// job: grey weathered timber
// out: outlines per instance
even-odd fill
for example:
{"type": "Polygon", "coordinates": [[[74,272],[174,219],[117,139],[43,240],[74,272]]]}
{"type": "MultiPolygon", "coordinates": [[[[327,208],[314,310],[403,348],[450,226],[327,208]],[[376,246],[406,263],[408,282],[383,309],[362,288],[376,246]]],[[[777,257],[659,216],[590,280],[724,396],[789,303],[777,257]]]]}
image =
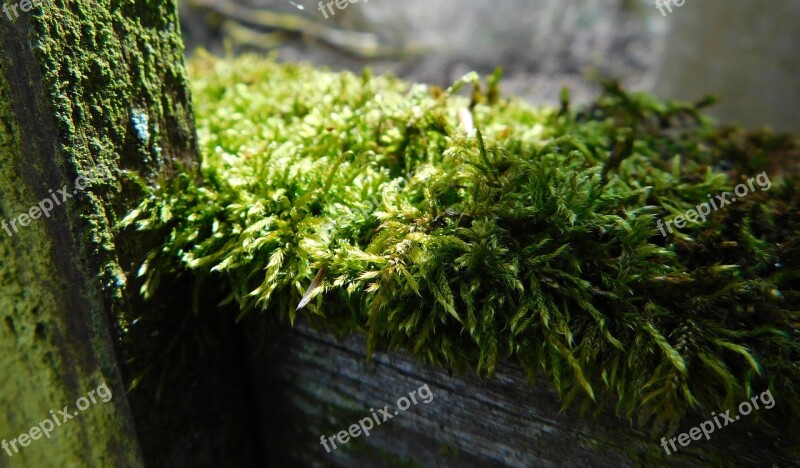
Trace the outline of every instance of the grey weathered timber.
{"type": "MultiPolygon", "coordinates": [[[[494,379],[481,379],[471,374],[453,375],[442,369],[429,367],[402,353],[377,353],[368,365],[365,355],[365,340],[359,336],[347,336],[341,340],[301,322],[295,329],[267,339],[271,346],[264,357],[254,359],[255,392],[260,402],[260,420],[267,425],[262,445],[267,451],[266,455],[279,466],[396,466],[404,461],[434,467],[533,466],[537,467],[578,466],[769,466],[789,466],[800,462],[781,442],[781,435],[764,432],[743,421],[714,433],[710,441],[698,440],[667,457],[658,442],[663,434],[649,435],[607,410],[597,417],[581,417],[574,408],[560,414],[561,402],[546,382],[529,383],[521,370],[509,364],[500,365],[494,379]],[[360,436],[328,454],[320,443],[320,435],[332,436],[388,404],[394,408],[398,399],[427,383],[434,396],[430,404],[419,403],[373,429],[369,437],[360,436]]],[[[679,432],[687,431],[705,418],[681,425],[679,432]]]]}

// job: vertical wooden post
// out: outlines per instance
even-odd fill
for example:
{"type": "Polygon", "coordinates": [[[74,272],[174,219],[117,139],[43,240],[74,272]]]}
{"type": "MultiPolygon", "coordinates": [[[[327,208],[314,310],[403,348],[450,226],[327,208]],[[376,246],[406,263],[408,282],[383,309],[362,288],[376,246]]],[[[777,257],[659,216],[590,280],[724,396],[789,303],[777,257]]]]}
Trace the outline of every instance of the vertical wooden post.
{"type": "Polygon", "coordinates": [[[19,453],[0,450],[0,466],[135,466],[144,463],[115,352],[114,337],[126,329],[126,319],[137,305],[126,299],[127,272],[140,261],[146,245],[138,238],[117,236],[114,226],[139,197],[141,192],[125,171],[135,173],[148,181],[168,177],[176,160],[191,165],[197,161],[196,141],[175,3],[171,0],[115,0],[111,1],[61,0],[32,6],[28,1],[17,17],[0,16],[0,222],[4,222],[0,235],[0,439],[16,439],[65,406],[75,412],[77,399],[105,382],[114,394],[110,402],[94,404],[54,430],[51,437],[30,441],[19,453]]]}

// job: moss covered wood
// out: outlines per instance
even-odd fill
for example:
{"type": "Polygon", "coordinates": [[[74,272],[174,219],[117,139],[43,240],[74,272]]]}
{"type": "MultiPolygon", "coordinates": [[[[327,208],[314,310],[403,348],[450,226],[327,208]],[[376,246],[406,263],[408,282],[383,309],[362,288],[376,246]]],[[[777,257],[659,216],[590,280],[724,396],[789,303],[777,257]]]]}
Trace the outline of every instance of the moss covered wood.
{"type": "Polygon", "coordinates": [[[159,283],[190,272],[199,278],[198,289],[228,296],[244,314],[258,309],[293,322],[300,315],[334,331],[366,334],[366,352],[405,349],[424,362],[492,376],[503,361],[522,367],[529,377],[544,376],[567,405],[600,412],[613,408],[630,423],[667,435],[691,422],[770,389],[781,411],[759,411],[752,419],[776,427],[793,427],[800,415],[797,264],[800,228],[797,168],[788,164],[799,150],[795,137],[714,126],[693,103],[660,102],[647,95],[627,93],[611,82],[591,107],[574,110],[565,92],[560,108],[533,108],[498,95],[496,74],[485,85],[472,73],[445,90],[364,74],[339,73],[245,57],[230,61],[200,55],[192,64],[203,159],[202,185],[185,176],[148,197],[125,221],[166,235],[141,268],[147,297],[159,291],[159,283]],[[735,191],[738,198],[731,206],[718,206],[706,219],[660,233],[659,222],[670,222],[716,195],[735,191]],[[459,88],[471,88],[471,98],[458,95],[459,88]]]}
{"type": "Polygon", "coordinates": [[[143,459],[112,338],[124,332],[136,301],[126,299],[126,274],[146,247],[140,236],[117,236],[114,225],[142,193],[132,176],[151,181],[170,175],[176,160],[190,169],[197,156],[195,133],[185,73],[176,7],[174,1],[116,1],[56,0],[51,4],[40,5],[12,20],[0,16],[0,218],[11,221],[66,185],[69,198],[45,217],[0,233],[0,359],[2,376],[0,388],[0,438],[14,438],[47,417],[50,409],[74,408],[76,399],[106,381],[115,396],[110,403],[94,405],[59,429],[50,440],[40,439],[10,458],[0,453],[0,466],[141,466],[143,459]],[[79,175],[89,182],[83,190],[72,192],[79,175]]]}

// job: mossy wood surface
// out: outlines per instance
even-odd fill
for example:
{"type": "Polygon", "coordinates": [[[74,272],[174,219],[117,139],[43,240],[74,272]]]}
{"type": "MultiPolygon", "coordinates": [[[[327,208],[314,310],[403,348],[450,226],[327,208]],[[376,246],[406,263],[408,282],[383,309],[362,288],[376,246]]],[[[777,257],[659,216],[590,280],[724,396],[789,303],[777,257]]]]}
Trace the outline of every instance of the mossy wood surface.
{"type": "Polygon", "coordinates": [[[0,359],[2,363],[0,394],[0,438],[14,439],[49,416],[50,409],[74,408],[76,399],[106,381],[114,394],[110,403],[95,404],[56,430],[51,439],[39,439],[10,458],[0,453],[0,466],[142,466],[144,462],[115,351],[114,338],[124,331],[137,301],[126,296],[126,274],[150,245],[139,235],[117,236],[116,223],[143,192],[133,177],[149,180],[168,176],[174,161],[181,160],[190,168],[197,155],[193,120],[183,61],[183,49],[174,2],[56,0],[22,14],[12,22],[0,17],[0,219],[12,220],[66,185],[71,192],[78,175],[84,175],[89,185],[52,210],[51,217],[38,219],[12,236],[0,231],[0,359]]]}
{"type": "MultiPolygon", "coordinates": [[[[231,61],[200,54],[191,65],[203,156],[202,181],[183,175],[149,195],[124,223],[162,236],[163,244],[151,252],[141,269],[144,297],[156,297],[175,277],[196,277],[195,302],[210,303],[216,295],[238,308],[242,319],[258,310],[292,323],[302,316],[335,333],[365,335],[367,357],[376,352],[404,350],[427,364],[493,376],[503,362],[521,367],[528,378],[543,377],[558,394],[564,407],[579,406],[587,413],[613,411],[630,425],[657,435],[672,435],[769,388],[777,409],[755,412],[751,421],[791,433],[800,411],[798,252],[800,227],[797,168],[790,165],[799,150],[794,136],[714,126],[700,111],[710,103],[659,102],[651,96],[626,92],[611,82],[593,105],[575,110],[565,92],[560,108],[534,108],[499,95],[497,73],[484,82],[471,73],[446,90],[371,75],[333,72],[244,56],[231,61]],[[661,234],[658,226],[735,187],[747,190],[734,205],[718,207],[708,218],[661,234]]],[[[315,407],[314,398],[326,400],[327,378],[345,395],[370,398],[336,379],[333,361],[329,373],[310,377],[317,394],[298,384],[270,404],[315,407]]],[[[650,450],[624,439],[615,446],[631,446],[643,458],[650,450]]],[[[300,447],[318,447],[319,433],[313,441],[295,437],[300,447]]],[[[302,427],[306,419],[284,417],[281,424],[302,427]]],[[[761,440],[780,459],[783,452],[767,437],[761,440]]],[[[298,359],[295,378],[314,362],[298,359]]],[[[151,313],[147,321],[157,325],[160,316],[151,313]]],[[[613,437],[601,431],[596,440],[613,437]]]]}
{"type": "MultiPolygon", "coordinates": [[[[532,386],[521,368],[501,362],[493,379],[486,380],[470,375],[454,375],[440,369],[420,364],[416,358],[404,353],[376,353],[367,365],[364,338],[354,334],[341,339],[315,329],[303,320],[291,331],[270,339],[269,354],[253,363],[255,382],[254,394],[259,396],[258,418],[264,425],[263,456],[279,466],[398,466],[477,467],[496,466],[533,467],[581,466],[608,467],[648,466],[792,466],[800,463],[800,457],[790,451],[786,435],[741,420],[712,434],[710,442],[702,438],[668,457],[655,439],[607,410],[593,418],[581,418],[573,408],[561,414],[562,400],[543,380],[532,386]],[[320,436],[331,437],[387,404],[394,408],[397,400],[427,383],[434,396],[430,404],[419,403],[373,429],[368,438],[360,436],[328,454],[320,443],[320,436]]],[[[688,419],[679,431],[685,432],[705,419],[688,419]]],[[[256,332],[254,344],[262,340],[256,332]]]]}

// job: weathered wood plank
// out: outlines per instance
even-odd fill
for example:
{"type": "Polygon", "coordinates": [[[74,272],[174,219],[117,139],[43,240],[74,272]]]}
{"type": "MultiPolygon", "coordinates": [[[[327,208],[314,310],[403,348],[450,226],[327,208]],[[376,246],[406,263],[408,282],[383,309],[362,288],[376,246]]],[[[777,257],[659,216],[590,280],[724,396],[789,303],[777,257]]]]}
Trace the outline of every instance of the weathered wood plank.
{"type": "MultiPolygon", "coordinates": [[[[711,441],[697,441],[667,457],[658,442],[662,434],[651,437],[607,411],[597,418],[580,418],[576,410],[559,413],[561,404],[555,392],[543,381],[533,385],[526,382],[524,373],[514,366],[502,364],[493,380],[483,380],[473,375],[455,376],[444,370],[422,365],[403,353],[377,353],[370,364],[366,363],[364,338],[349,335],[340,341],[328,333],[318,332],[303,322],[294,330],[269,339],[271,348],[266,357],[254,360],[255,392],[260,401],[259,420],[268,426],[261,441],[268,459],[281,465],[338,466],[392,466],[399,460],[413,461],[423,466],[464,467],[477,466],[614,466],[673,465],[691,466],[726,465],[762,466],[773,462],[782,467],[799,461],[790,457],[778,434],[772,434],[740,422],[713,434],[711,441]],[[435,396],[430,404],[419,403],[374,429],[367,439],[363,435],[328,455],[320,442],[320,435],[331,436],[370,415],[370,408],[379,409],[427,383],[435,396]]],[[[699,421],[680,428],[685,432],[699,421]]]]}

